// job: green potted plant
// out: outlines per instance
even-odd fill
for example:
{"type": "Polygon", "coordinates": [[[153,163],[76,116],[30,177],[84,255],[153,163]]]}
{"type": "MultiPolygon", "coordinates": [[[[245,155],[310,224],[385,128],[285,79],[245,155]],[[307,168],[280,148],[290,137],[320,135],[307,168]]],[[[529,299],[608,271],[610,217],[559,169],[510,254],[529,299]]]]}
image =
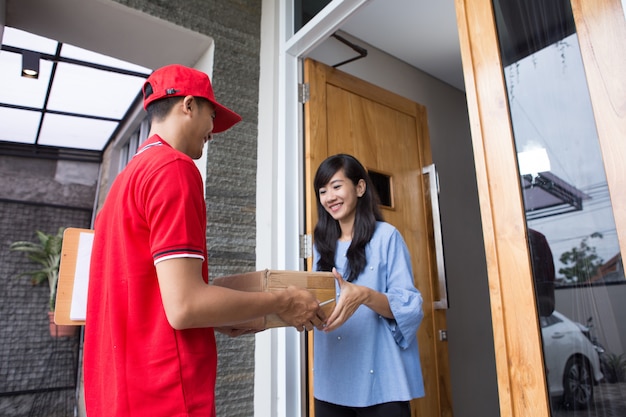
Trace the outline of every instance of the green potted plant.
{"type": "Polygon", "coordinates": [[[13,242],[10,246],[11,250],[24,252],[28,259],[40,265],[40,269],[21,273],[19,276],[30,276],[32,285],[37,285],[47,282],[50,291],[48,307],[48,311],[50,326],[50,332],[52,336],[72,336],[75,332],[76,326],[57,326],[54,322],[54,315],[57,285],[58,282],[63,236],[66,227],[60,227],[56,234],[47,234],[38,230],[36,232],[39,242],[21,241],[13,242]],[[70,334],[66,334],[66,330],[70,332],[70,334]]]}

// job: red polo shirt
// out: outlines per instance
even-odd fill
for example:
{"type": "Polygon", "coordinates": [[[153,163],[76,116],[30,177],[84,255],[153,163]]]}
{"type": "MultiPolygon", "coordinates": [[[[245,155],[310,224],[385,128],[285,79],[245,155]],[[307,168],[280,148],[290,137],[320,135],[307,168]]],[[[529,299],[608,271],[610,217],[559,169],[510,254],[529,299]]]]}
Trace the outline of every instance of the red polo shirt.
{"type": "Polygon", "coordinates": [[[175,330],[168,323],[162,303],[155,266],[160,261],[177,257],[192,257],[203,259],[203,279],[208,282],[206,243],[206,212],[201,175],[191,158],[173,148],[156,135],[147,140],[131,161],[115,180],[96,221],[91,261],[84,349],[84,371],[86,410],[89,417],[121,416],[215,416],[214,394],[217,360],[214,332],[211,328],[175,330]]]}

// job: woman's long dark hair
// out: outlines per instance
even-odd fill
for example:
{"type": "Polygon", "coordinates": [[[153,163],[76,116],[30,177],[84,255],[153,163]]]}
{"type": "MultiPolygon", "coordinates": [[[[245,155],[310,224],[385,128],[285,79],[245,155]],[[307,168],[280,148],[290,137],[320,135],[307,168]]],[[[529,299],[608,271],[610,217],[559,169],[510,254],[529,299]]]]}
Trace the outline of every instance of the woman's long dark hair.
{"type": "Polygon", "coordinates": [[[319,190],[327,185],[330,180],[339,170],[343,170],[344,174],[356,186],[362,178],[366,184],[366,190],[362,197],[358,198],[354,223],[352,241],[346,255],[348,262],[344,278],[351,282],[355,280],[364,269],[367,262],[365,254],[365,248],[373,236],[376,226],[376,222],[383,220],[379,205],[379,200],[371,180],[365,169],[359,161],[351,155],[343,154],[338,154],[328,158],[322,162],[317,171],[314,180],[314,185],[317,201],[318,220],[314,232],[314,241],[320,257],[316,267],[320,271],[331,271],[335,264],[336,244],[341,235],[341,230],[338,222],[325,210],[320,201],[319,190]]]}

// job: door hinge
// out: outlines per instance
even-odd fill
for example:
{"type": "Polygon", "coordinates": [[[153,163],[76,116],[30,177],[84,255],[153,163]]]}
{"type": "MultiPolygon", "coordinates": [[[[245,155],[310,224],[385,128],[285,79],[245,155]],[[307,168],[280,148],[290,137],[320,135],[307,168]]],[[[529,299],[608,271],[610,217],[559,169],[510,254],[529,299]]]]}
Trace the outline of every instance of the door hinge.
{"type": "Polygon", "coordinates": [[[447,329],[440,329],[439,332],[439,340],[442,341],[446,341],[448,340],[448,336],[447,329]]]}
{"type": "Polygon", "coordinates": [[[311,257],[312,255],[312,237],[309,233],[304,235],[300,235],[300,258],[306,259],[311,257]]]}
{"type": "Polygon", "coordinates": [[[309,83],[303,83],[298,85],[298,101],[301,103],[307,103],[310,97],[310,92],[309,83]]]}

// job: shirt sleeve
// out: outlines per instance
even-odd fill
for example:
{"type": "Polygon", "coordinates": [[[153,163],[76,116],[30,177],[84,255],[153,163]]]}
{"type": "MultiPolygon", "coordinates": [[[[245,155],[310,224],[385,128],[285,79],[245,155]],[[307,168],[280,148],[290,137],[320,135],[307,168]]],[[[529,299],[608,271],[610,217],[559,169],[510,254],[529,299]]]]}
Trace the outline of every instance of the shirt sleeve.
{"type": "Polygon", "coordinates": [[[387,320],[387,324],[400,348],[405,349],[416,341],[416,333],[423,318],[422,299],[421,294],[414,284],[410,255],[401,234],[395,228],[390,237],[387,252],[387,290],[386,295],[389,301],[390,308],[394,316],[393,320],[387,320]]]}
{"type": "Polygon", "coordinates": [[[205,205],[203,197],[201,176],[193,162],[182,159],[174,159],[156,172],[149,181],[144,193],[146,220],[150,228],[150,246],[155,264],[163,260],[180,257],[193,257],[204,260],[206,244],[205,236],[206,224],[206,216],[205,205]]]}

